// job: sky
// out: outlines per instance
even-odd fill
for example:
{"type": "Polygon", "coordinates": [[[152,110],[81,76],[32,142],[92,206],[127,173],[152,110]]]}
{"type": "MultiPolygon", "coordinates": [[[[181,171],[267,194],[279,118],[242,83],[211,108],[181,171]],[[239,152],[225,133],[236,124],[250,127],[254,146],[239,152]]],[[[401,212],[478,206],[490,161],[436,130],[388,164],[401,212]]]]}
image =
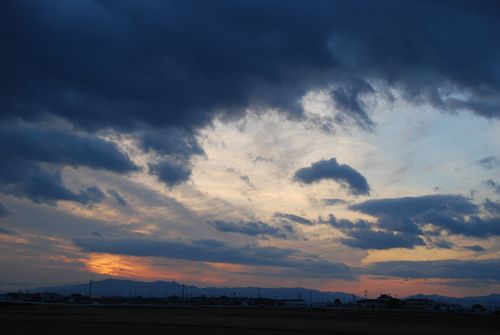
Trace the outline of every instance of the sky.
{"type": "Polygon", "coordinates": [[[500,7],[498,1],[259,1],[103,1],[92,0],[18,1],[0,3],[0,90],[0,268],[0,289],[80,282],[111,277],[144,280],[170,280],[202,286],[305,287],[373,295],[388,293],[404,296],[422,292],[459,296],[500,293],[500,28],[500,7]]]}

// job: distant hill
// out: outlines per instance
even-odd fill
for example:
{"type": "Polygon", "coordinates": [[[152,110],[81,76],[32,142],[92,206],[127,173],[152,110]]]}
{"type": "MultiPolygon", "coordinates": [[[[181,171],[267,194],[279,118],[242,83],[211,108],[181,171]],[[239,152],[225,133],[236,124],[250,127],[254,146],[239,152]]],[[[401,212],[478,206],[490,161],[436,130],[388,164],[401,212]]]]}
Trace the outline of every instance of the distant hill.
{"type": "Polygon", "coordinates": [[[486,307],[496,306],[500,308],[500,294],[492,294],[484,296],[473,296],[458,298],[439,295],[432,295],[418,294],[411,296],[407,297],[407,298],[429,299],[440,302],[454,304],[459,304],[466,307],[470,307],[474,304],[480,304],[486,307]]]}
{"type": "MultiPolygon", "coordinates": [[[[217,297],[222,296],[253,297],[259,297],[278,299],[302,299],[308,302],[310,298],[313,303],[324,302],[332,302],[338,298],[344,303],[352,301],[352,294],[341,292],[326,292],[298,287],[294,288],[269,288],[247,287],[200,287],[183,285],[174,281],[162,281],[148,282],[114,279],[107,279],[98,281],[92,281],[92,296],[120,296],[127,297],[132,296],[155,297],[165,297],[175,295],[182,296],[184,290],[184,297],[211,296],[217,297]]],[[[63,295],[69,295],[73,293],[78,293],[84,295],[88,295],[89,289],[89,283],[57,286],[41,287],[29,290],[29,292],[54,292],[63,295]]]]}

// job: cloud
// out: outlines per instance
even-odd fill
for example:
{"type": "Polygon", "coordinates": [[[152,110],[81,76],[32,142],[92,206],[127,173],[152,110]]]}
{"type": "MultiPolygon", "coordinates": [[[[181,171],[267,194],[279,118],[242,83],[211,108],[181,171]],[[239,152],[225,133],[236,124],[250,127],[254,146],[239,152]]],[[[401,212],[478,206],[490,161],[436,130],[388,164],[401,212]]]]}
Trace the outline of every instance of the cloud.
{"type": "Polygon", "coordinates": [[[0,234],[9,235],[16,235],[16,233],[12,231],[2,227],[0,227],[0,234]]]}
{"type": "Polygon", "coordinates": [[[299,271],[305,276],[323,276],[327,278],[353,278],[350,268],[346,265],[316,258],[306,257],[300,254],[297,250],[274,247],[262,247],[254,245],[231,246],[222,241],[212,240],[200,240],[190,241],[176,240],[172,241],[146,238],[121,238],[117,239],[101,238],[74,239],[75,245],[88,252],[96,252],[149,257],[149,256],[208,262],[219,262],[239,264],[254,266],[269,266],[289,268],[299,271]]]}
{"type": "Polygon", "coordinates": [[[215,227],[218,231],[227,232],[238,233],[251,236],[269,236],[282,239],[287,239],[287,236],[279,228],[273,227],[261,221],[246,221],[233,222],[218,220],[212,221],[206,221],[211,225],[215,227]]]}
{"type": "Polygon", "coordinates": [[[493,201],[487,198],[486,198],[483,204],[483,206],[486,212],[490,213],[492,215],[500,215],[500,201],[493,201]]]}
{"type": "Polygon", "coordinates": [[[102,201],[104,194],[99,194],[100,190],[92,187],[79,192],[75,192],[67,188],[63,181],[61,169],[67,165],[75,168],[84,167],[106,170],[118,173],[125,173],[137,171],[138,167],[133,163],[126,153],[122,152],[115,144],[91,135],[76,132],[70,129],[62,128],[46,128],[17,122],[0,126],[0,159],[3,163],[0,167],[0,192],[26,198],[38,203],[44,202],[53,203],[59,200],[67,200],[88,204],[102,201]]]}
{"type": "Polygon", "coordinates": [[[497,167],[500,167],[500,159],[496,156],[488,156],[476,161],[476,163],[484,168],[484,169],[489,170],[493,169],[497,167]]]}
{"type": "Polygon", "coordinates": [[[101,169],[119,173],[137,171],[138,167],[131,161],[127,154],[121,151],[114,143],[86,134],[76,132],[72,129],[56,128],[46,128],[26,124],[13,123],[0,126],[0,159],[5,162],[35,162],[66,166],[78,167],[82,166],[97,169],[101,169]]]}
{"type": "Polygon", "coordinates": [[[273,162],[274,160],[273,158],[269,158],[260,156],[255,157],[252,161],[254,163],[266,163],[273,162]]]}
{"type": "Polygon", "coordinates": [[[432,247],[444,249],[451,249],[455,247],[456,246],[452,243],[446,240],[440,239],[436,240],[431,242],[432,247]]]}
{"type": "Polygon", "coordinates": [[[346,113],[356,120],[358,124],[370,130],[374,124],[373,123],[367,113],[365,101],[363,101],[363,97],[374,92],[373,88],[370,84],[363,80],[357,80],[340,87],[336,88],[332,90],[331,95],[338,109],[344,112],[344,118],[346,113]]]}
{"type": "Polygon", "coordinates": [[[368,229],[361,229],[359,230],[355,229],[348,232],[349,238],[341,239],[341,243],[352,248],[382,250],[396,248],[413,248],[420,245],[425,245],[424,241],[416,235],[398,232],[380,231],[376,231],[368,229]]]}
{"type": "Polygon", "coordinates": [[[174,127],[190,131],[208,125],[216,115],[229,119],[241,116],[248,107],[258,109],[269,107],[300,117],[302,112],[296,103],[308,90],[320,88],[328,89],[342,114],[370,128],[371,123],[363,98],[376,89],[370,82],[379,82],[380,90],[395,89],[407,100],[416,104],[428,103],[445,110],[465,109],[488,118],[499,118],[499,81],[496,56],[500,48],[496,44],[500,28],[497,18],[498,5],[495,1],[467,2],[443,1],[424,3],[417,1],[363,1],[311,3],[307,0],[290,3],[279,1],[220,1],[213,3],[170,0],[141,2],[129,1],[109,2],[93,1],[71,2],[39,2],[19,1],[2,3],[0,37],[4,40],[1,116],[34,119],[44,114],[58,115],[85,129],[110,128],[130,129],[139,124],[155,127],[174,127]]]}
{"type": "Polygon", "coordinates": [[[225,171],[228,173],[233,174],[239,177],[239,179],[243,181],[247,186],[255,190],[256,188],[249,176],[247,175],[241,174],[243,173],[236,168],[230,167],[229,168],[225,168],[225,171]]]}
{"type": "Polygon", "coordinates": [[[500,281],[500,260],[496,259],[489,259],[485,260],[450,260],[428,261],[392,261],[372,263],[359,270],[366,274],[387,276],[403,278],[433,278],[490,280],[500,281]]]}
{"type": "MultiPolygon", "coordinates": [[[[151,151],[160,156],[151,171],[169,186],[186,181],[190,175],[189,158],[204,153],[197,139],[198,130],[211,124],[216,117],[226,120],[238,119],[251,110],[259,112],[272,108],[298,120],[305,117],[299,101],[307,92],[325,89],[335,102],[338,122],[351,121],[366,129],[372,129],[374,125],[369,115],[367,99],[396,90],[406,100],[415,104],[427,103],[446,111],[468,110],[487,118],[500,118],[500,81],[496,67],[496,42],[500,27],[491,3],[449,5],[446,1],[423,5],[417,1],[371,3],[367,1],[310,3],[301,0],[293,4],[277,1],[220,1],[215,4],[172,0],[144,2],[125,1],[106,3],[100,1],[42,2],[35,4],[25,1],[5,2],[0,5],[0,36],[5,43],[3,47],[0,116],[4,123],[19,119],[33,123],[61,118],[79,131],[93,132],[107,130],[133,135],[142,150],[151,151]],[[374,29],[359,29],[359,22],[374,29]]],[[[19,160],[18,153],[25,159],[59,165],[83,166],[123,173],[136,170],[136,166],[113,144],[88,134],[25,127],[9,130],[4,126],[0,143],[17,143],[11,148],[4,144],[1,149],[7,149],[1,159],[19,160]]],[[[309,174],[304,169],[295,177],[305,183],[331,178],[343,184],[353,194],[368,194],[369,188],[364,177],[348,166],[331,160],[315,166],[327,168],[319,175],[309,174]]]]}
{"type": "Polygon", "coordinates": [[[113,197],[117,202],[119,205],[123,206],[127,206],[128,204],[127,200],[120,194],[117,190],[109,188],[107,191],[107,193],[113,197]]]}
{"type": "Polygon", "coordinates": [[[384,216],[411,217],[429,210],[438,210],[436,211],[446,210],[460,214],[472,214],[478,212],[478,206],[473,203],[467,198],[457,195],[425,195],[427,196],[375,199],[366,201],[350,206],[350,209],[377,217],[384,216]]]}
{"type": "Polygon", "coordinates": [[[468,250],[476,252],[484,252],[485,250],[484,248],[479,245],[471,245],[469,246],[462,246],[462,248],[468,250]]]}
{"type": "Polygon", "coordinates": [[[453,213],[444,211],[440,212],[435,210],[430,210],[418,216],[414,220],[420,225],[424,225],[428,224],[434,226],[434,228],[445,231],[451,234],[456,234],[473,237],[481,237],[500,236],[500,217],[488,218],[484,219],[478,216],[473,215],[468,217],[456,216],[453,213]]]}
{"type": "Polygon", "coordinates": [[[495,193],[500,195],[500,184],[496,182],[491,179],[489,179],[482,182],[495,193]]]}
{"type": "Polygon", "coordinates": [[[290,221],[304,225],[313,225],[316,224],[312,221],[308,219],[292,214],[276,212],[273,216],[278,219],[286,221],[290,221]]]}
{"type": "Polygon", "coordinates": [[[343,185],[348,191],[354,195],[365,195],[369,194],[370,188],[365,177],[351,167],[345,164],[339,164],[335,158],[331,158],[330,160],[323,160],[313,163],[308,167],[302,168],[296,171],[294,176],[295,180],[306,184],[310,184],[324,180],[333,180],[343,185]]]}
{"type": "MultiPolygon", "coordinates": [[[[426,196],[368,200],[351,206],[350,209],[374,216],[377,220],[372,223],[359,226],[343,224],[331,219],[332,225],[340,230],[344,229],[347,235],[355,233],[359,235],[358,231],[362,228],[363,237],[369,238],[371,236],[366,231],[375,228],[384,232],[390,236],[389,232],[401,232],[400,238],[404,240],[402,244],[413,241],[417,245],[422,245],[422,235],[435,247],[437,242],[443,246],[448,242],[445,235],[460,235],[469,237],[484,238],[495,236],[500,236],[500,217],[496,216],[483,217],[479,215],[479,207],[467,198],[457,195],[428,195],[426,196]],[[436,241],[435,237],[442,237],[436,241]]],[[[486,203],[486,206],[494,204],[486,203]]],[[[377,234],[371,237],[376,238],[377,234]]],[[[411,247],[412,243],[407,243],[411,247]]]]}
{"type": "Polygon", "coordinates": [[[26,198],[36,203],[45,203],[54,204],[60,200],[64,200],[77,202],[88,205],[96,202],[100,202],[100,190],[94,187],[87,188],[79,192],[72,191],[66,187],[63,181],[61,173],[58,169],[43,168],[35,164],[28,162],[21,164],[11,162],[7,162],[0,166],[0,190],[5,193],[22,198],[26,198]]]}
{"type": "Polygon", "coordinates": [[[161,129],[149,128],[142,130],[138,135],[139,144],[142,149],[146,151],[153,151],[164,156],[168,156],[180,160],[187,160],[194,155],[203,155],[204,151],[193,134],[183,129],[170,127],[170,128],[161,129]]]}
{"type": "Polygon", "coordinates": [[[400,229],[395,231],[382,229],[377,225],[364,220],[352,221],[344,219],[337,219],[332,214],[329,217],[328,223],[345,234],[348,238],[341,238],[340,242],[345,245],[353,248],[364,249],[371,249],[380,250],[396,248],[413,248],[420,245],[425,245],[424,240],[416,234],[412,232],[407,232],[400,229]]]}
{"type": "Polygon", "coordinates": [[[93,205],[93,204],[102,202],[105,198],[106,197],[104,193],[99,188],[95,186],[90,186],[92,187],[88,187],[79,193],[82,198],[81,202],[87,203],[89,205],[93,205]]]}
{"type": "Polygon", "coordinates": [[[322,199],[322,203],[326,206],[332,206],[336,205],[343,204],[347,203],[347,201],[343,199],[332,198],[330,199],[322,199]]]}
{"type": "Polygon", "coordinates": [[[494,202],[486,201],[483,207],[489,211],[492,216],[484,217],[479,216],[479,207],[468,199],[457,195],[428,195],[417,197],[409,197],[369,200],[350,206],[350,209],[374,216],[377,221],[371,222],[364,220],[351,221],[343,219],[338,219],[332,215],[323,223],[328,223],[345,234],[348,238],[340,239],[341,243],[355,248],[368,249],[412,248],[421,245],[443,248],[453,248],[454,244],[447,240],[449,235],[459,235],[478,238],[486,238],[494,236],[500,236],[500,217],[496,216],[494,202]]]}
{"type": "Polygon", "coordinates": [[[255,189],[255,185],[252,182],[250,178],[246,175],[243,175],[239,176],[240,180],[244,181],[247,186],[249,186],[251,188],[255,189]]]}
{"type": "Polygon", "coordinates": [[[167,160],[161,160],[160,162],[149,165],[150,173],[157,175],[159,180],[163,182],[170,187],[172,187],[186,181],[190,178],[191,174],[191,169],[183,164],[178,162],[167,160]]]}
{"type": "Polygon", "coordinates": [[[13,209],[12,209],[6,204],[0,201],[0,217],[11,215],[15,213],[13,209]]]}

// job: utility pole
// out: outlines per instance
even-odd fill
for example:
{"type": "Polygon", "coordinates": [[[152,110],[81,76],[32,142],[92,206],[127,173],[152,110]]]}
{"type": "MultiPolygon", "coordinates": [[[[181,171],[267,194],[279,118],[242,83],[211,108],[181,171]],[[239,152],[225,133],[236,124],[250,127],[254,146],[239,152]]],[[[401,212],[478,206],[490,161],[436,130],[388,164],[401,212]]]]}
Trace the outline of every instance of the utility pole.
{"type": "Polygon", "coordinates": [[[365,288],[364,293],[364,298],[367,299],[367,291],[365,288]]]}
{"type": "Polygon", "coordinates": [[[90,280],[89,283],[89,299],[93,298],[92,297],[92,280],[90,280]]]}

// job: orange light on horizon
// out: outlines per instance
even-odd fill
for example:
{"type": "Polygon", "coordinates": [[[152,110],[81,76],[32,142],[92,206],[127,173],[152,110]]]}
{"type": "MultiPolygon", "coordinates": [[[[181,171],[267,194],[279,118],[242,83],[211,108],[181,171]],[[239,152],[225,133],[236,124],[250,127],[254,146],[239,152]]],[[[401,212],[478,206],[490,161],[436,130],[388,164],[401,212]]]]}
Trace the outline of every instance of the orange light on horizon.
{"type": "Polygon", "coordinates": [[[194,264],[186,264],[179,267],[174,271],[164,267],[160,268],[154,264],[152,260],[146,257],[129,256],[101,253],[91,253],[88,257],[81,260],[87,270],[95,273],[117,277],[144,280],[173,280],[181,282],[194,282],[212,284],[227,284],[227,277],[220,273],[220,270],[225,271],[236,271],[241,270],[241,266],[236,264],[222,263],[209,263],[210,269],[204,269],[194,264]]]}
{"type": "Polygon", "coordinates": [[[83,260],[88,270],[95,273],[113,276],[142,279],[167,278],[177,280],[183,279],[182,274],[168,271],[161,269],[161,270],[152,268],[142,257],[116,255],[112,254],[91,253],[88,258],[83,260]]]}

